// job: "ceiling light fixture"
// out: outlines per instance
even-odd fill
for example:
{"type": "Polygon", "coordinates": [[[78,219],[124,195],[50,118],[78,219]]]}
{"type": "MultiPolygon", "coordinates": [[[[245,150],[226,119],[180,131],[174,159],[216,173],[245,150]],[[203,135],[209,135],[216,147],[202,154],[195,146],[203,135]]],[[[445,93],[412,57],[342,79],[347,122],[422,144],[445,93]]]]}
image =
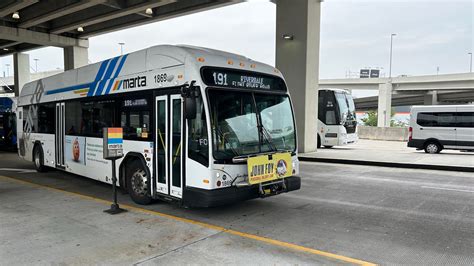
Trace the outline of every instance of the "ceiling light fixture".
{"type": "Polygon", "coordinates": [[[294,38],[294,36],[292,35],[287,34],[283,34],[282,37],[286,40],[293,40],[294,38]]]}
{"type": "Polygon", "coordinates": [[[3,48],[4,51],[9,51],[9,49],[7,48],[3,48]]]}
{"type": "Polygon", "coordinates": [[[151,15],[153,14],[153,12],[152,8],[147,8],[145,11],[146,14],[151,15]]]}
{"type": "Polygon", "coordinates": [[[15,19],[19,19],[20,17],[19,12],[15,12],[12,14],[12,18],[15,19]]]}
{"type": "Polygon", "coordinates": [[[79,32],[83,32],[84,31],[83,27],[78,27],[77,30],[79,32]]]}

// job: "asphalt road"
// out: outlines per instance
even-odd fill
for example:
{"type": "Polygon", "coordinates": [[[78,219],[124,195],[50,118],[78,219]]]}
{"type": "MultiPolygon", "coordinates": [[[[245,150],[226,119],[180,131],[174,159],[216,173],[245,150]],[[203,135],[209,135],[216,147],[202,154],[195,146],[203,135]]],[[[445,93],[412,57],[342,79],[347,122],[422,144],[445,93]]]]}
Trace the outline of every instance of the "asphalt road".
{"type": "MultiPolygon", "coordinates": [[[[184,209],[169,203],[157,202],[144,208],[240,231],[300,245],[345,256],[382,264],[474,264],[474,174],[444,171],[421,170],[334,164],[312,163],[301,163],[302,190],[264,199],[259,199],[223,207],[207,209],[184,209]]],[[[110,186],[77,176],[54,170],[46,173],[37,173],[32,170],[32,163],[21,161],[13,153],[0,153],[0,175],[11,177],[99,198],[110,199],[111,190],[110,186]]],[[[119,201],[133,205],[127,195],[120,195],[119,201]]]]}

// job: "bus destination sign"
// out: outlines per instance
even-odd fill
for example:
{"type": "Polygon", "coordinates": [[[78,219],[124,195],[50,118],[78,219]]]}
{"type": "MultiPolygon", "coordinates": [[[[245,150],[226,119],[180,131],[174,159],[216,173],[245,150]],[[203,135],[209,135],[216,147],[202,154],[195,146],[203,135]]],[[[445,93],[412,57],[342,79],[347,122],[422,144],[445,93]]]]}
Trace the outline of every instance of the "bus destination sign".
{"type": "Polygon", "coordinates": [[[242,71],[229,69],[215,68],[205,68],[202,72],[204,82],[208,85],[211,86],[248,89],[267,90],[286,91],[285,85],[282,79],[278,77],[254,72],[242,71]]]}

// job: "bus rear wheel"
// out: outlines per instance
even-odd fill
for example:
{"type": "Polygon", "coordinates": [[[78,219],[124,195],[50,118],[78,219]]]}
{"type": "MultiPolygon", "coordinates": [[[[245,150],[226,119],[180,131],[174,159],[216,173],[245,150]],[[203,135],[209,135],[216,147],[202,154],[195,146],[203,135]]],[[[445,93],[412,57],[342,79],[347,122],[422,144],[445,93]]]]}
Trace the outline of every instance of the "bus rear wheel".
{"type": "Polygon", "coordinates": [[[324,145],[324,148],[331,149],[329,148],[333,148],[333,146],[331,145],[324,145]]]}
{"type": "Polygon", "coordinates": [[[149,182],[151,181],[143,165],[137,159],[131,163],[129,167],[127,167],[127,172],[126,179],[128,192],[134,202],[138,204],[145,205],[150,204],[152,201],[149,190],[149,182]]]}
{"type": "Polygon", "coordinates": [[[35,168],[38,172],[45,172],[46,170],[46,166],[44,166],[44,157],[42,148],[38,146],[35,146],[33,153],[33,160],[35,168]]]}

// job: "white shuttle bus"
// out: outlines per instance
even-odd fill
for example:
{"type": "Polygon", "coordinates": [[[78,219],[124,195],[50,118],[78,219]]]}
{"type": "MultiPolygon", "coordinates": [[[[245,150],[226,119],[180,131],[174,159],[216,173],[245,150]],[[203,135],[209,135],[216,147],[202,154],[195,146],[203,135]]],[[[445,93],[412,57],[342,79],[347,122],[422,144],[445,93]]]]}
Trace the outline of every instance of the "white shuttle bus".
{"type": "Polygon", "coordinates": [[[55,168],[111,184],[111,162],[103,159],[102,136],[104,127],[122,127],[124,134],[124,157],[116,162],[119,184],[138,204],[148,204],[154,199],[177,201],[186,206],[199,207],[215,206],[260,197],[269,196],[300,189],[300,183],[294,115],[289,93],[282,75],[277,69],[235,54],[198,47],[161,45],[153,47],[28,83],[23,87],[19,100],[18,116],[19,156],[33,162],[38,171],[55,168]]]}
{"type": "Polygon", "coordinates": [[[421,150],[425,150],[426,153],[438,153],[444,149],[467,150],[474,150],[474,105],[436,105],[434,106],[413,106],[411,109],[408,147],[412,147],[421,150]]]}
{"type": "Polygon", "coordinates": [[[334,146],[340,146],[358,142],[358,136],[356,131],[357,125],[356,115],[354,102],[352,96],[348,91],[339,89],[319,89],[318,116],[318,130],[317,146],[319,149],[322,145],[326,148],[331,148],[334,146]]]}

